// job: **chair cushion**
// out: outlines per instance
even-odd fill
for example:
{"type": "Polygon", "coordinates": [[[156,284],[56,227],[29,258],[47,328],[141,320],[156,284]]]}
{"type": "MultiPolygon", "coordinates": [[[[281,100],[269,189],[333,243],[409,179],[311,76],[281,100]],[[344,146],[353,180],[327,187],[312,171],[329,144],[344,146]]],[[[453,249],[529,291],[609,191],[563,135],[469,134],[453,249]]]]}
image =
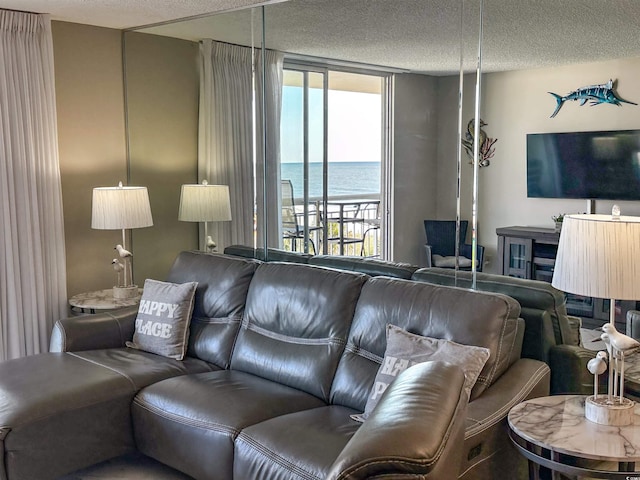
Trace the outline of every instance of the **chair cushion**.
{"type": "MultiPolygon", "coordinates": [[[[432,258],[433,260],[434,266],[444,268],[455,268],[455,256],[444,256],[433,254],[432,258]]],[[[463,256],[459,256],[459,267],[469,267],[473,264],[471,260],[463,256]]]]}

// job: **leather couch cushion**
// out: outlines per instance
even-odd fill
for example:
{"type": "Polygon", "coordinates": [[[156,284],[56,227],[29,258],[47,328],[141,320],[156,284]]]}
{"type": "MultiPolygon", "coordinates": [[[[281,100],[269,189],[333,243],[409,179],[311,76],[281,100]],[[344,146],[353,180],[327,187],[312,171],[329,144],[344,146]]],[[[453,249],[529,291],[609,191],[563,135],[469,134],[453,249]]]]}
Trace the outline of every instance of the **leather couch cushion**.
{"type": "Polygon", "coordinates": [[[220,369],[216,366],[195,358],[185,357],[183,361],[171,359],[154,354],[138,350],[126,348],[113,349],[93,350],[74,352],[69,352],[68,355],[76,357],[114,372],[116,372],[129,381],[136,391],[153,383],[176,376],[205,372],[220,369]]]}
{"type": "MultiPolygon", "coordinates": [[[[510,296],[519,302],[522,308],[527,308],[547,311],[551,318],[555,336],[556,344],[570,343],[572,338],[571,328],[568,322],[564,293],[554,288],[551,284],[546,282],[478,272],[476,276],[476,285],[478,290],[495,292],[510,296]]],[[[424,268],[416,271],[412,278],[416,280],[445,285],[457,286],[465,288],[471,288],[471,272],[457,272],[457,284],[454,271],[440,268],[424,268]]]]}
{"type": "Polygon", "coordinates": [[[134,387],[125,376],[82,359],[65,353],[49,353],[30,356],[0,363],[0,448],[4,444],[3,458],[0,465],[4,463],[9,479],[55,479],[69,472],[133,450],[134,446],[130,416],[130,403],[135,393],[134,387]]]}
{"type": "Polygon", "coordinates": [[[234,479],[270,480],[298,478],[325,480],[331,466],[349,440],[361,425],[349,418],[356,411],[340,406],[327,406],[285,415],[245,428],[237,437],[235,449],[234,479]]]}
{"type": "Polygon", "coordinates": [[[225,480],[232,478],[234,455],[234,438],[246,427],[289,413],[324,406],[324,402],[309,394],[247,373],[226,370],[173,378],[152,385],[142,390],[133,401],[132,412],[136,442],[142,452],[196,478],[218,479],[225,480]]]}
{"type": "Polygon", "coordinates": [[[131,402],[138,389],[171,376],[209,371],[212,367],[203,361],[190,358],[180,361],[133,349],[121,348],[78,352],[40,354],[0,363],[0,448],[4,437],[5,464],[10,478],[43,480],[57,478],[69,472],[131,451],[135,449],[130,414],[131,402]]]}
{"type": "Polygon", "coordinates": [[[242,430],[236,439],[234,473],[234,478],[257,480],[287,480],[294,479],[321,480],[341,478],[456,478],[459,469],[463,440],[466,396],[462,395],[463,375],[458,367],[438,362],[427,362],[404,371],[389,389],[376,413],[362,425],[349,419],[354,409],[335,405],[298,412],[271,419],[242,430]]]}
{"type": "Polygon", "coordinates": [[[344,405],[363,411],[386,348],[385,326],[390,323],[418,335],[447,339],[458,343],[488,348],[492,352],[471,392],[472,401],[508,368],[514,357],[513,352],[520,349],[521,336],[518,331],[520,306],[514,299],[503,295],[446,287],[425,283],[377,277],[368,280],[362,290],[345,350],[340,362],[332,388],[331,403],[344,405]]]}
{"type": "Polygon", "coordinates": [[[265,258],[264,252],[264,248],[257,248],[241,245],[232,245],[224,248],[224,254],[248,258],[253,258],[265,261],[289,262],[307,264],[312,256],[311,254],[289,251],[281,249],[269,248],[268,251],[268,258],[265,258]]]}
{"type": "Polygon", "coordinates": [[[173,283],[197,282],[198,286],[196,290],[187,355],[196,357],[224,368],[228,367],[233,346],[241,321],[250,282],[260,261],[199,252],[180,252],[166,280],[173,283]]]}
{"type": "Polygon", "coordinates": [[[261,376],[268,379],[312,394],[327,402],[334,373],[345,344],[361,288],[368,277],[364,275],[296,264],[279,263],[262,263],[256,271],[248,293],[245,315],[232,357],[231,368],[261,376]]]}

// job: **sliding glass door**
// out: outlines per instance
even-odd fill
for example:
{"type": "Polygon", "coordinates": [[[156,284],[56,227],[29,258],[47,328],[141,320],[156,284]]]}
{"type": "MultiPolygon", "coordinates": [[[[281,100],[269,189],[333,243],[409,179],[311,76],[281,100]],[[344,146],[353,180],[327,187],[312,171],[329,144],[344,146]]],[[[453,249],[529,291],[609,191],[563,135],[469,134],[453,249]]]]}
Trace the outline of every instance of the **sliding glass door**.
{"type": "Polygon", "coordinates": [[[384,75],[339,70],[323,67],[285,63],[281,129],[282,236],[281,247],[288,250],[339,255],[382,256],[381,226],[385,225],[382,205],[386,203],[382,194],[384,164],[388,161],[386,127],[387,81],[384,75]]]}
{"type": "Polygon", "coordinates": [[[322,223],[320,207],[324,196],[324,166],[326,162],[325,95],[326,72],[321,69],[317,70],[285,68],[284,74],[281,121],[281,163],[280,167],[282,195],[281,247],[288,250],[312,253],[320,253],[324,251],[322,243],[322,223]]]}

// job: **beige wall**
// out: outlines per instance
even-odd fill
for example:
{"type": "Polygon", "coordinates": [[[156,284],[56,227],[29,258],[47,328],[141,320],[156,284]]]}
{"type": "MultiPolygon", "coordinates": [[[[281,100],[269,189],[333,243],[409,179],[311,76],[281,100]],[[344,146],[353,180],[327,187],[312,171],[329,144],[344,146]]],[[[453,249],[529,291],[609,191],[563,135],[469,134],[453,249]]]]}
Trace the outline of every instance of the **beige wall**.
{"type": "MultiPolygon", "coordinates": [[[[98,231],[90,229],[92,188],[127,180],[124,98],[121,55],[122,39],[121,31],[54,21],[53,27],[60,154],[65,221],[69,294],[110,287],[116,279],[110,264],[114,245],[120,241],[119,231],[98,231]]],[[[640,72],[640,59],[627,59],[589,64],[484,75],[482,118],[489,124],[485,129],[490,136],[499,138],[491,166],[480,170],[479,243],[487,247],[488,271],[495,271],[496,227],[515,225],[552,226],[551,215],[586,210],[585,200],[531,199],[526,198],[526,133],[541,132],[640,128],[640,106],[579,106],[577,102],[568,102],[554,120],[549,118],[555,103],[547,90],[563,94],[585,85],[618,79],[618,93],[624,98],[640,103],[640,86],[635,80],[640,72]]],[[[180,184],[196,180],[197,81],[196,44],[134,33],[128,60],[140,68],[130,73],[130,100],[139,110],[130,116],[132,139],[132,180],[149,186],[155,227],[137,231],[134,238],[137,278],[140,283],[147,277],[164,278],[176,251],[197,246],[197,225],[176,221],[180,184]]],[[[455,213],[457,103],[458,77],[438,78],[415,75],[397,75],[394,132],[396,142],[394,184],[395,260],[423,263],[423,218],[452,218],[455,213]]],[[[462,218],[471,218],[471,165],[462,163],[462,218]]],[[[463,115],[465,122],[473,116],[474,76],[466,76],[463,115]]],[[[640,202],[620,202],[624,214],[640,215],[640,202]]],[[[595,209],[600,213],[609,211],[612,202],[598,201],[595,209]]]]}
{"type": "Polygon", "coordinates": [[[174,260],[179,251],[198,248],[198,223],[177,221],[181,184],[197,182],[197,148],[199,84],[197,43],[153,35],[129,32],[125,34],[125,50],[127,81],[127,100],[131,177],[132,184],[148,186],[154,227],[133,230],[133,243],[135,262],[134,272],[137,284],[142,284],[146,278],[165,279],[174,260]]]}
{"type": "MultiPolygon", "coordinates": [[[[613,105],[579,106],[579,102],[567,102],[555,118],[549,118],[555,107],[555,101],[548,91],[563,95],[582,86],[604,83],[610,79],[618,79],[618,93],[623,98],[640,103],[640,85],[636,80],[640,74],[640,59],[624,59],[588,64],[488,74],[483,77],[482,118],[489,124],[485,129],[488,135],[498,139],[495,156],[488,167],[480,170],[479,193],[479,243],[486,247],[489,262],[485,267],[486,271],[495,272],[497,267],[495,257],[497,246],[496,228],[514,225],[553,227],[551,216],[555,214],[583,212],[588,208],[586,200],[540,199],[526,197],[526,133],[628,129],[640,129],[640,106],[626,105],[619,107],[613,105]]],[[[624,215],[640,215],[640,202],[618,202],[624,215]]],[[[473,94],[465,96],[465,121],[473,116],[473,94]]],[[[457,88],[457,78],[442,79],[440,88],[447,92],[457,88]]],[[[610,212],[613,201],[597,201],[596,213],[610,212]]],[[[440,109],[444,122],[454,122],[456,113],[440,109]]],[[[439,187],[453,180],[451,169],[447,167],[447,172],[438,183],[439,187]]],[[[440,174],[451,160],[439,154],[438,164],[440,174]]],[[[438,206],[438,214],[443,217],[450,213],[449,203],[438,206]]],[[[468,195],[471,189],[471,179],[463,178],[463,187],[468,195]]],[[[466,218],[470,218],[470,198],[465,203],[466,218]]],[[[465,84],[472,85],[475,79],[467,77],[465,84]]],[[[444,193],[439,189],[438,198],[444,193]]]]}
{"type": "Polygon", "coordinates": [[[436,78],[422,75],[400,74],[395,77],[394,167],[393,190],[393,220],[394,224],[393,247],[393,260],[418,264],[424,264],[424,249],[425,237],[423,219],[435,218],[437,197],[437,125],[436,78]]]}
{"type": "Polygon", "coordinates": [[[126,158],[124,108],[121,53],[121,32],[115,30],[62,22],[52,22],[55,63],[56,95],[58,119],[58,130],[66,241],[67,285],[69,295],[110,287],[117,280],[110,263],[114,255],[114,245],[121,242],[121,231],[91,230],[91,199],[93,187],[115,185],[121,180],[126,182],[126,158]]]}
{"type": "MultiPolygon", "coordinates": [[[[53,26],[60,161],[64,206],[68,295],[111,287],[117,280],[111,265],[115,245],[121,242],[121,231],[91,230],[91,199],[93,187],[115,185],[120,181],[127,183],[127,154],[122,57],[122,33],[117,30],[53,21],[53,26]]],[[[178,251],[197,247],[197,225],[177,221],[180,184],[196,181],[198,75],[196,65],[197,45],[189,42],[133,33],[127,46],[130,61],[137,65],[129,74],[131,88],[128,93],[133,109],[129,119],[132,134],[131,151],[132,159],[130,183],[148,186],[155,226],[134,233],[133,243],[135,280],[140,284],[148,277],[165,279],[170,265],[178,251]]]]}
{"type": "MultiPolygon", "coordinates": [[[[458,112],[459,76],[454,77],[439,77],[437,81],[437,99],[438,119],[437,142],[437,219],[446,220],[455,219],[457,208],[456,202],[458,155],[458,112]]],[[[463,151],[461,167],[460,204],[461,218],[470,220],[471,212],[473,177],[473,167],[463,151]]],[[[475,76],[468,75],[464,77],[463,96],[463,131],[469,119],[473,118],[475,93],[475,76]]],[[[467,240],[470,240],[471,231],[469,227],[467,240]]]]}

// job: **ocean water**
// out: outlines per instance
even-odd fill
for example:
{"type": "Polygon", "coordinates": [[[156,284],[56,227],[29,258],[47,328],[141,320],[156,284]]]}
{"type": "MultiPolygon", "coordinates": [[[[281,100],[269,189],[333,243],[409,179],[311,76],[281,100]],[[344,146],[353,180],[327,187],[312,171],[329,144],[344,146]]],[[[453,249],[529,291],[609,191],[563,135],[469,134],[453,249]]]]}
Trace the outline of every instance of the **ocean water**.
{"type": "MultiPolygon", "coordinates": [[[[329,162],[328,167],[328,196],[347,195],[357,195],[380,194],[381,170],[379,162],[329,162]]],[[[281,176],[283,180],[288,179],[292,181],[295,198],[303,197],[303,163],[281,163],[281,176]]],[[[309,197],[322,197],[322,163],[309,163],[309,197]]]]}

